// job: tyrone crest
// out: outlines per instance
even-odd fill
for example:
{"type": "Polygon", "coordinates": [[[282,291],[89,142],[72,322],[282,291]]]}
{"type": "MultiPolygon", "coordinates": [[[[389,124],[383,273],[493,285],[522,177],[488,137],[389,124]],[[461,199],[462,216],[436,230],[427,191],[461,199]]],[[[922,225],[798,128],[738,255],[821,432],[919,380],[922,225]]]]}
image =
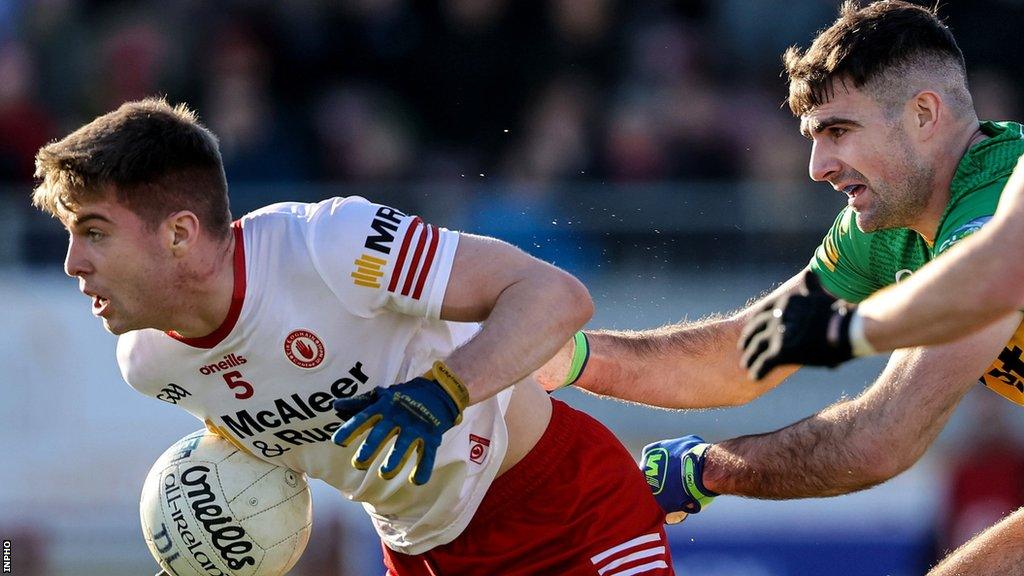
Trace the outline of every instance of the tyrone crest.
{"type": "Polygon", "coordinates": [[[318,336],[308,330],[298,329],[288,334],[284,342],[284,352],[288,359],[295,365],[304,369],[314,369],[323,362],[325,354],[325,346],[318,336]]]}

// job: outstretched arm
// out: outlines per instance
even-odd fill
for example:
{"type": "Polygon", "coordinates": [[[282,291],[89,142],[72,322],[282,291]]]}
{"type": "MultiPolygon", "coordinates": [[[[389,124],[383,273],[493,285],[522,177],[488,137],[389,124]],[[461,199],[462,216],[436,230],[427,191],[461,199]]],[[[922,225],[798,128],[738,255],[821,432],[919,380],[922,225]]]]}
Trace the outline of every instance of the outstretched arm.
{"type": "MultiPolygon", "coordinates": [[[[773,372],[769,378],[760,382],[749,381],[740,366],[740,355],[736,346],[742,327],[760,305],[756,303],[728,317],[711,317],[694,322],[685,322],[645,331],[586,331],[591,353],[586,368],[574,384],[593,393],[645,404],[670,408],[703,408],[744,404],[773,388],[797,369],[790,367],[773,372]]],[[[564,384],[574,346],[570,341],[538,372],[537,377],[548,390],[555,389],[564,384]]],[[[796,275],[765,298],[771,298],[795,289],[802,275],[796,275]]]]}
{"type": "Polygon", "coordinates": [[[1015,330],[1021,319],[1020,313],[1013,313],[973,336],[949,345],[903,350],[894,354],[887,368],[876,382],[857,398],[838,403],[809,418],[772,433],[737,438],[714,445],[707,451],[703,477],[704,485],[714,492],[772,499],[781,499],[838,495],[870,487],[889,479],[912,465],[932,442],[963,395],[972,387],[1015,330]]]}

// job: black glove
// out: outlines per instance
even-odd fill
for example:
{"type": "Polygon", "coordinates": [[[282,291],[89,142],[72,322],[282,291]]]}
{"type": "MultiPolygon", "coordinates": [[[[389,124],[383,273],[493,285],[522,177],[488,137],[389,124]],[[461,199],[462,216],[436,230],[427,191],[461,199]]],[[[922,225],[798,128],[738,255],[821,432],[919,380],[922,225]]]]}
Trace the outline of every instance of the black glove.
{"type": "Polygon", "coordinates": [[[740,344],[743,351],[742,363],[751,379],[760,380],[778,365],[796,364],[835,367],[853,357],[849,332],[849,326],[856,306],[837,299],[826,292],[813,272],[808,271],[804,273],[802,285],[797,293],[790,293],[768,300],[761,309],[746,325],[741,335],[740,344]]]}

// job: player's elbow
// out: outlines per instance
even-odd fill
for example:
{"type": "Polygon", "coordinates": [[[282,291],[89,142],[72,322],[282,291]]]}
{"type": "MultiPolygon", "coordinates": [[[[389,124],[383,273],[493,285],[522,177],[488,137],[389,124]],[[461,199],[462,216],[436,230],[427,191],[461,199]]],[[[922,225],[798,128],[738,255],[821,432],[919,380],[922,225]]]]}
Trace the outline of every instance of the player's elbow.
{"type": "Polygon", "coordinates": [[[583,283],[570,274],[561,270],[555,269],[552,274],[552,278],[546,283],[547,289],[554,299],[554,305],[559,311],[565,323],[570,326],[573,331],[580,329],[590,320],[594,313],[595,307],[589,291],[583,283]]]}
{"type": "Polygon", "coordinates": [[[863,453],[859,467],[851,472],[851,476],[856,478],[853,483],[856,489],[866,489],[883,483],[899,475],[911,467],[918,460],[919,454],[895,446],[877,443],[863,453]]]}

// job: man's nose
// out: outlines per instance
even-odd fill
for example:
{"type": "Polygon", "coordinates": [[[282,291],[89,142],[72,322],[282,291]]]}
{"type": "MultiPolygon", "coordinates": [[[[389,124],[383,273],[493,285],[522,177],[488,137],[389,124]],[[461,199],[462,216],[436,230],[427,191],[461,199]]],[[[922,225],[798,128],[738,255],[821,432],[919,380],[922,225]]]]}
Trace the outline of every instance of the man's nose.
{"type": "Polygon", "coordinates": [[[92,268],[84,254],[80,241],[78,241],[73,234],[69,236],[68,247],[64,263],[64,270],[67,275],[71,277],[76,277],[89,272],[92,268]]]}
{"type": "Polygon", "coordinates": [[[827,144],[815,141],[812,148],[809,164],[809,175],[812,180],[820,182],[829,180],[835,174],[841,172],[842,164],[827,144]]]}

